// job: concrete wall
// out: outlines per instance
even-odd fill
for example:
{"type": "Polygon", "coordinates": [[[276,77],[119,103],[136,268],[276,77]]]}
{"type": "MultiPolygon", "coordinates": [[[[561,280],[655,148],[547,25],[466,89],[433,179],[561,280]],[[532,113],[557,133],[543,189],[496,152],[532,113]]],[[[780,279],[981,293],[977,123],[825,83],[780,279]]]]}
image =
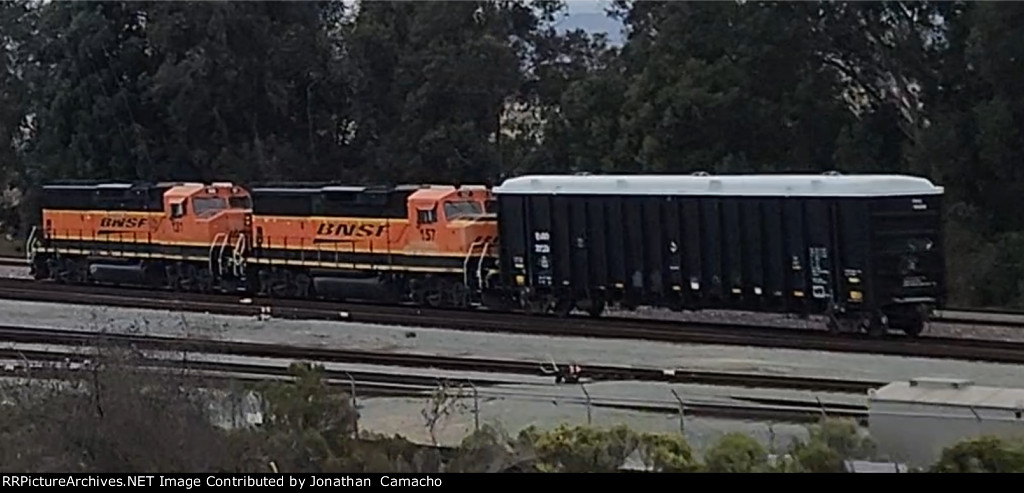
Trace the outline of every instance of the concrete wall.
{"type": "Polygon", "coordinates": [[[943,449],[965,439],[985,435],[993,435],[1002,437],[1019,436],[1024,437],[1024,420],[1011,410],[984,408],[975,408],[976,415],[970,408],[957,406],[890,402],[882,400],[872,400],[869,415],[869,428],[872,438],[878,443],[879,451],[893,460],[904,462],[913,467],[929,467],[938,460],[943,449]]]}

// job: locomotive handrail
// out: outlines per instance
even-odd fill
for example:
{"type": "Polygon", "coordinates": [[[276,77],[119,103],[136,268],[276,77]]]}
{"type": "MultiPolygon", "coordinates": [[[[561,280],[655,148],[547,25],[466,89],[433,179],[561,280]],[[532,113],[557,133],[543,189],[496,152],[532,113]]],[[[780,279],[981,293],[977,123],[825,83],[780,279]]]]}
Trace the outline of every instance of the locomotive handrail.
{"type": "Polygon", "coordinates": [[[37,226],[32,226],[32,227],[26,241],[25,248],[26,259],[29,264],[33,264],[35,259],[36,253],[36,235],[38,230],[37,226]]]}
{"type": "Polygon", "coordinates": [[[242,278],[245,270],[246,257],[243,253],[246,247],[246,237],[245,233],[240,233],[232,253],[233,261],[233,273],[236,278],[242,278]]]}
{"type": "Polygon", "coordinates": [[[477,277],[480,289],[483,290],[484,286],[484,281],[482,273],[482,266],[486,257],[487,253],[491,246],[491,242],[489,241],[484,244],[478,263],[477,270],[477,277]]]}
{"type": "MultiPolygon", "coordinates": [[[[220,264],[219,257],[217,262],[218,266],[218,270],[214,270],[214,260],[215,256],[214,252],[222,238],[226,236],[225,233],[218,233],[214,238],[213,242],[211,242],[208,261],[209,266],[209,270],[212,276],[216,272],[222,272],[219,270],[220,264]]],[[[223,248],[220,253],[223,254],[223,248]]]]}

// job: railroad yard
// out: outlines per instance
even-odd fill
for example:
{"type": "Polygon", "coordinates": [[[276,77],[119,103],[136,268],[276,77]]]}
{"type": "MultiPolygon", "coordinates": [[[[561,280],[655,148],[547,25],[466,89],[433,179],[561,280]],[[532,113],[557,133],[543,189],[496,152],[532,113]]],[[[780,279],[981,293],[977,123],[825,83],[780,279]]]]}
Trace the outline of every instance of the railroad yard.
{"type": "MultiPolygon", "coordinates": [[[[530,425],[548,427],[563,423],[606,425],[624,423],[642,431],[675,432],[680,429],[679,404],[685,405],[682,425],[690,443],[699,448],[728,431],[743,431],[766,443],[785,444],[789,438],[806,434],[800,423],[813,421],[821,415],[864,417],[867,388],[918,376],[945,376],[970,379],[982,385],[1015,386],[1024,374],[1015,364],[984,362],[985,358],[1010,363],[1024,360],[1024,348],[1004,341],[1023,331],[1012,326],[1020,317],[977,313],[945,315],[951,320],[935,324],[917,341],[907,341],[902,354],[874,355],[868,347],[854,348],[857,337],[839,344],[838,351],[767,347],[754,337],[745,345],[741,329],[719,343],[668,339],[664,334],[646,341],[642,320],[636,320],[636,336],[582,337],[507,332],[515,327],[491,330],[489,318],[481,315],[476,329],[460,321],[457,330],[402,324],[360,322],[374,307],[336,311],[331,318],[320,305],[292,312],[276,307],[261,315],[261,301],[235,299],[238,314],[228,315],[227,301],[189,306],[186,299],[163,298],[168,309],[160,309],[160,292],[119,299],[113,294],[78,299],[70,290],[62,295],[75,304],[29,301],[48,298],[27,288],[16,296],[17,283],[0,286],[0,301],[1,349],[8,373],[16,374],[29,360],[64,359],[53,351],[71,351],[91,333],[119,334],[124,341],[166,357],[166,362],[181,361],[180,353],[160,353],[182,349],[183,339],[197,340],[188,357],[191,367],[259,380],[283,374],[289,362],[302,359],[324,364],[337,385],[356,385],[363,429],[429,442],[421,413],[427,394],[441,380],[474,383],[463,388],[462,410],[446,421],[437,434],[442,443],[455,444],[478,424],[496,424],[511,433],[530,425]],[[593,379],[584,385],[556,384],[553,375],[543,373],[552,365],[579,364],[593,379]],[[956,359],[954,337],[969,336],[975,341],[960,348],[974,360],[956,359]],[[983,326],[988,318],[1002,326],[983,326]],[[970,321],[958,325],[954,316],[970,321]]],[[[736,321],[700,314],[699,323],[769,326],[784,326],[786,321],[764,324],[763,317],[730,314],[736,321]]],[[[7,266],[0,277],[17,278],[22,267],[7,266]]],[[[424,315],[423,325],[445,325],[424,315]]],[[[652,322],[649,335],[658,335],[652,322]]],[[[679,324],[678,332],[691,330],[679,324]]],[[[666,320],[656,330],[665,331],[666,320]]]]}

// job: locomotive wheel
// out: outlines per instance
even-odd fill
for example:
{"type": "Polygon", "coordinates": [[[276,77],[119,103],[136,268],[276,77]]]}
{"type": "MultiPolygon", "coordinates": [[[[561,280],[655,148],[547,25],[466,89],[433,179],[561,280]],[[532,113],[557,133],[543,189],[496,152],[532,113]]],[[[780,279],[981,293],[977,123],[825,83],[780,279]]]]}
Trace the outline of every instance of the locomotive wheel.
{"type": "Polygon", "coordinates": [[[303,273],[295,275],[295,293],[297,298],[310,298],[312,282],[309,276],[303,273]]]}
{"type": "Polygon", "coordinates": [[[195,269],[195,280],[194,284],[196,292],[204,293],[208,293],[212,291],[213,287],[213,277],[208,268],[195,269]]]}

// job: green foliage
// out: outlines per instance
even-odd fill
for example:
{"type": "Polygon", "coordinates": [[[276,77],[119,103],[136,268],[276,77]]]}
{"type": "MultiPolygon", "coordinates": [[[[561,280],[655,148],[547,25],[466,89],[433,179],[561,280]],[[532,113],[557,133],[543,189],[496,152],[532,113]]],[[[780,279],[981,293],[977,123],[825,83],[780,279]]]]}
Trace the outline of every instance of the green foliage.
{"type": "Polygon", "coordinates": [[[541,432],[532,427],[522,431],[520,435],[520,442],[529,445],[535,450],[538,457],[538,469],[545,472],[615,472],[623,465],[626,459],[636,448],[636,438],[634,433],[623,425],[606,430],[582,426],[561,425],[553,430],[546,432],[541,432]]]}
{"type": "Polygon", "coordinates": [[[265,404],[265,421],[270,428],[288,430],[303,430],[314,429],[325,435],[340,436],[349,436],[353,434],[358,415],[351,405],[350,396],[330,388],[324,378],[324,368],[320,365],[311,365],[307,363],[293,363],[289,368],[289,373],[295,377],[294,383],[277,383],[261,385],[261,391],[265,404]]]}
{"type": "Polygon", "coordinates": [[[931,472],[955,473],[1017,473],[1024,472],[1024,441],[1017,439],[1008,440],[992,436],[984,436],[962,441],[944,450],[938,462],[931,468],[931,472]]]}
{"type": "MultiPolygon", "coordinates": [[[[745,434],[727,433],[705,451],[702,464],[681,434],[639,433],[623,425],[608,428],[562,425],[546,432],[530,426],[513,438],[495,426],[486,426],[464,438],[460,446],[448,449],[414,444],[403,437],[365,433],[353,438],[357,416],[345,395],[328,384],[322,368],[299,362],[290,367],[295,381],[260,385],[265,412],[262,426],[215,427],[214,402],[225,403],[246,395],[237,386],[219,387],[215,396],[190,374],[138,372],[138,353],[100,350],[86,379],[80,371],[67,374],[64,386],[53,384],[61,378],[45,382],[0,386],[0,396],[10,405],[0,426],[0,460],[5,471],[153,471],[196,470],[239,472],[390,472],[409,473],[454,472],[614,472],[639,468],[653,472],[841,472],[843,459],[874,459],[874,444],[851,420],[828,419],[811,428],[808,441],[795,441],[781,457],[772,457],[760,443],[745,434]]],[[[986,436],[968,439],[947,448],[929,472],[1024,472],[1024,440],[986,436]]]]}
{"type": "Polygon", "coordinates": [[[860,430],[856,422],[851,419],[842,419],[828,418],[809,428],[809,438],[806,442],[796,441],[790,446],[789,453],[794,462],[786,470],[809,472],[842,472],[844,460],[870,460],[875,457],[876,447],[873,441],[860,430]]]}
{"type": "Polygon", "coordinates": [[[538,471],[551,472],[617,472],[627,464],[627,458],[635,457],[640,459],[644,467],[651,468],[656,472],[683,472],[696,470],[697,466],[691,449],[682,437],[637,433],[622,425],[606,429],[592,427],[563,425],[543,433],[533,426],[520,432],[517,445],[522,449],[531,450],[536,456],[538,471]]]}
{"type": "Polygon", "coordinates": [[[650,466],[654,472],[693,472],[699,469],[691,447],[681,435],[655,434],[641,434],[639,438],[639,450],[645,464],[650,466]]]}
{"type": "Polygon", "coordinates": [[[724,473],[743,473],[766,472],[768,468],[768,459],[767,452],[763,446],[750,436],[739,433],[729,433],[720,438],[705,454],[705,464],[708,472],[724,473]]]}
{"type": "Polygon", "coordinates": [[[348,396],[329,387],[324,379],[323,368],[305,363],[293,363],[288,370],[295,378],[294,382],[276,382],[259,386],[263,404],[264,424],[260,431],[268,447],[256,447],[265,450],[281,449],[290,451],[287,457],[276,457],[280,467],[297,468],[322,467],[321,471],[344,471],[352,465],[347,462],[358,414],[351,404],[348,396]]]}

